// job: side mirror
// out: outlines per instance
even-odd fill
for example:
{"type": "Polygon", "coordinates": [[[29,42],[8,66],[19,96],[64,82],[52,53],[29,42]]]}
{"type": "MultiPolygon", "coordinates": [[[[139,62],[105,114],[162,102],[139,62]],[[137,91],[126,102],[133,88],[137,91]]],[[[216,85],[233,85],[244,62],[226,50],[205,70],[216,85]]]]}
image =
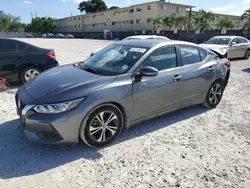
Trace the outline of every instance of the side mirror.
{"type": "Polygon", "coordinates": [[[155,68],[150,66],[147,66],[141,69],[140,70],[140,75],[142,76],[149,77],[153,77],[157,76],[159,71],[155,68]]]}
{"type": "Polygon", "coordinates": [[[232,46],[236,45],[236,42],[232,42],[231,45],[232,46]]]}

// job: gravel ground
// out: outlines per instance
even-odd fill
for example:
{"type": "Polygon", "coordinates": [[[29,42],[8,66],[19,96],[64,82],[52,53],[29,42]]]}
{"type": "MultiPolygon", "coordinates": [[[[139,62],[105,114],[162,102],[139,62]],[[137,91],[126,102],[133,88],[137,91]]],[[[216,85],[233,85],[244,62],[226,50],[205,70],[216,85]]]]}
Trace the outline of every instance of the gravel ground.
{"type": "MultiPolygon", "coordinates": [[[[16,91],[15,86],[9,91],[0,93],[0,178],[0,187],[8,188],[15,187],[62,187],[66,188],[83,187],[93,188],[98,187],[138,187],[143,188],[154,187],[189,187],[199,188],[204,187],[219,188],[244,187],[250,180],[250,80],[250,60],[234,60],[233,64],[230,82],[224,94],[223,99],[217,109],[209,110],[199,106],[184,109],[173,113],[135,126],[122,134],[115,144],[102,149],[89,148],[83,144],[52,146],[40,145],[27,141],[21,128],[15,110],[14,95],[16,91]]],[[[29,39],[24,40],[42,47],[54,48],[60,64],[72,63],[84,59],[95,49],[108,45],[111,41],[91,40],[29,39]]]]}

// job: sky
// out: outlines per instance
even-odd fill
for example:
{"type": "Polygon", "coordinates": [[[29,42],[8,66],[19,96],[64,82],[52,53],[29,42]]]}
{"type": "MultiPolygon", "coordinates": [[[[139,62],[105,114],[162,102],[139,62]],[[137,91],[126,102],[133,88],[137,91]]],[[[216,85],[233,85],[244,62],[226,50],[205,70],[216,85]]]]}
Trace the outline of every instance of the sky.
{"type": "MultiPolygon", "coordinates": [[[[6,13],[11,14],[14,16],[20,16],[23,22],[28,24],[31,20],[31,14],[36,15],[41,17],[45,16],[49,16],[55,18],[60,18],[67,17],[73,15],[79,15],[80,11],[77,9],[80,1],[81,2],[84,0],[0,0],[1,3],[0,10],[2,10],[6,13]]],[[[212,11],[216,13],[220,13],[236,15],[241,15],[246,9],[250,8],[250,0],[170,0],[171,3],[177,3],[191,5],[196,6],[195,10],[203,9],[212,11]]],[[[113,6],[125,7],[130,6],[136,4],[149,2],[154,0],[104,0],[108,7],[113,6]]]]}

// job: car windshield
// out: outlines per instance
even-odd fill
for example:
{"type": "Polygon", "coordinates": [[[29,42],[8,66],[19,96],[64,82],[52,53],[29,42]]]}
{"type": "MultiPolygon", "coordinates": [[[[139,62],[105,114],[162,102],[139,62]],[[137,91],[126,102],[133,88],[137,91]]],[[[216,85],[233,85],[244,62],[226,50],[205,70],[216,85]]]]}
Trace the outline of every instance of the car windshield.
{"type": "Polygon", "coordinates": [[[125,45],[114,44],[98,52],[97,53],[86,60],[81,64],[81,68],[89,72],[91,72],[97,74],[108,76],[118,75],[126,73],[145,53],[148,49],[149,48],[140,47],[125,45]]]}
{"type": "Polygon", "coordinates": [[[224,45],[228,45],[230,43],[231,39],[232,38],[213,38],[209,40],[205,43],[208,44],[213,44],[224,45]]]}

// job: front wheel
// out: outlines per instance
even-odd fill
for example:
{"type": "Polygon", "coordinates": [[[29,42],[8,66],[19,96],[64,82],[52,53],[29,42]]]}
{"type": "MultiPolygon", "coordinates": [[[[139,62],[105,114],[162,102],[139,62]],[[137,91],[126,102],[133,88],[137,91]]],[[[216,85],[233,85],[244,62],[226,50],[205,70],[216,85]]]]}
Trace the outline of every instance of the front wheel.
{"type": "Polygon", "coordinates": [[[82,125],[79,134],[81,139],[88,145],[92,147],[103,147],[113,142],[120,134],[123,128],[124,121],[123,120],[123,115],[119,109],[115,106],[111,105],[107,105],[99,108],[90,114],[87,118],[86,126],[82,125]]]}
{"type": "Polygon", "coordinates": [[[220,102],[222,98],[224,90],[224,87],[221,81],[215,81],[211,86],[207,94],[206,99],[203,105],[208,108],[216,108],[217,106],[220,102]]]}
{"type": "Polygon", "coordinates": [[[43,71],[37,67],[33,66],[29,66],[31,67],[27,67],[23,69],[20,73],[20,80],[23,84],[27,82],[37,76],[43,71]]]}

